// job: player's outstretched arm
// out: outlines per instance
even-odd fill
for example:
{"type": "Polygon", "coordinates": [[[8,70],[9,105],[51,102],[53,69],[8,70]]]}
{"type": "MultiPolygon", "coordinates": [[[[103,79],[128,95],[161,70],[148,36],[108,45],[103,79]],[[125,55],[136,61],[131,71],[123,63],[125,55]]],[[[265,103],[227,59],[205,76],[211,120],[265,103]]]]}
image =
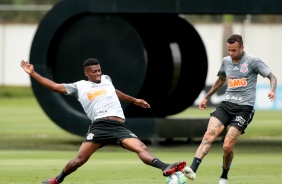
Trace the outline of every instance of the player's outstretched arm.
{"type": "Polygon", "coordinates": [[[126,101],[134,103],[134,104],[144,108],[150,108],[150,106],[146,101],[142,99],[138,99],[124,93],[116,89],[116,93],[119,99],[123,101],[126,101]]]}
{"type": "Polygon", "coordinates": [[[276,91],[277,84],[277,80],[275,76],[271,73],[266,77],[269,78],[270,82],[270,89],[271,87],[269,94],[268,92],[268,97],[271,101],[275,101],[276,97],[275,93],[276,91]]]}
{"type": "Polygon", "coordinates": [[[223,86],[226,81],[226,77],[218,77],[218,78],[214,84],[213,85],[209,92],[208,92],[202,100],[199,105],[199,109],[204,110],[202,109],[207,109],[207,105],[206,105],[210,97],[222,86],[223,86]]]}
{"type": "Polygon", "coordinates": [[[20,64],[24,71],[32,77],[39,83],[43,86],[55,92],[59,92],[64,94],[68,93],[67,92],[64,85],[62,84],[55,83],[55,82],[44,77],[39,74],[35,71],[34,66],[26,61],[22,60],[20,64]]]}

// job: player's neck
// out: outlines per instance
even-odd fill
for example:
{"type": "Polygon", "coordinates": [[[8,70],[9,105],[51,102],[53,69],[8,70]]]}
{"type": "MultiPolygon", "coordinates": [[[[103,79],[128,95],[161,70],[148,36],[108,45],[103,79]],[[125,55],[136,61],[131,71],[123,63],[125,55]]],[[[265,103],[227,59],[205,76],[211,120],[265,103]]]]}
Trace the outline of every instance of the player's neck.
{"type": "Polygon", "coordinates": [[[233,58],[233,63],[236,64],[237,64],[242,60],[240,59],[244,56],[245,52],[243,51],[239,58],[238,57],[235,61],[233,58]]]}

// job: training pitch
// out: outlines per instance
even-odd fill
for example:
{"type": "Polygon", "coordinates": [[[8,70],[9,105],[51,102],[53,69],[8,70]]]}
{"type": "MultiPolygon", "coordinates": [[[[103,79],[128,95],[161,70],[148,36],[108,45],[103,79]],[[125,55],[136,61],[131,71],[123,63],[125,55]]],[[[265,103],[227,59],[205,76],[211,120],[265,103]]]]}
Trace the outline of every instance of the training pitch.
{"type": "MultiPolygon", "coordinates": [[[[50,120],[44,113],[34,98],[28,97],[20,98],[0,98],[0,168],[1,178],[0,183],[7,184],[37,184],[48,177],[53,177],[60,173],[67,161],[75,156],[81,142],[83,138],[68,133],[61,129],[50,120]]],[[[282,151],[282,113],[275,111],[257,111],[254,119],[247,130],[245,135],[242,136],[236,146],[234,160],[232,164],[229,176],[229,184],[251,184],[280,183],[282,180],[281,168],[282,170],[282,161],[281,157],[282,151]]],[[[146,165],[140,161],[136,154],[125,150],[115,145],[111,145],[97,151],[90,159],[87,163],[65,179],[64,184],[164,184],[165,180],[160,170],[146,165]]],[[[190,183],[197,184],[208,184],[217,183],[221,173],[222,155],[221,141],[217,141],[203,161],[197,173],[197,179],[190,183]]],[[[165,162],[173,162],[181,160],[186,160],[189,166],[193,158],[199,142],[193,144],[179,141],[168,144],[162,144],[158,147],[154,147],[148,144],[149,148],[154,155],[165,162]]],[[[179,117],[207,117],[212,108],[205,111],[200,111],[196,109],[191,109],[176,115],[179,117]]]]}

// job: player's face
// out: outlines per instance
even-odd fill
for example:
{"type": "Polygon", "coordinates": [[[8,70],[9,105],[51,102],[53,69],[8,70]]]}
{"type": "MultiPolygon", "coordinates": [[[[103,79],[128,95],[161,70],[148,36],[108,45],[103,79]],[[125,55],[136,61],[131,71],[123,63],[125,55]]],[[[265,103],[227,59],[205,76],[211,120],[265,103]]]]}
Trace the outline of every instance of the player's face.
{"type": "Polygon", "coordinates": [[[101,76],[102,74],[101,69],[99,64],[95,65],[88,66],[86,67],[84,73],[86,77],[88,77],[89,80],[96,83],[100,83],[101,81],[101,76]]]}
{"type": "Polygon", "coordinates": [[[237,42],[231,44],[229,43],[227,43],[227,48],[229,55],[232,59],[232,60],[236,62],[240,60],[242,56],[243,52],[243,48],[245,48],[237,42]]]}

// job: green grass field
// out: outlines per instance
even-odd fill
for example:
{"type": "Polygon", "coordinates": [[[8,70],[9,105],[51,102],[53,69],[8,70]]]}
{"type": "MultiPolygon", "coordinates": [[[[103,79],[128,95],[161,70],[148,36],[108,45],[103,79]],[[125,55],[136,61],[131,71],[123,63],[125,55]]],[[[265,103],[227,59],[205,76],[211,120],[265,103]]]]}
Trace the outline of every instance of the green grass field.
{"type": "MultiPolygon", "coordinates": [[[[83,138],[71,134],[61,129],[46,116],[34,97],[27,95],[23,97],[0,97],[0,171],[1,175],[0,184],[37,184],[47,177],[55,176],[60,172],[67,161],[75,156],[81,142],[83,138]]],[[[282,179],[282,161],[281,157],[282,153],[282,115],[281,111],[257,111],[254,119],[244,135],[240,139],[235,149],[235,155],[229,175],[229,184],[238,184],[281,183],[282,179]]],[[[162,175],[160,170],[144,165],[138,158],[136,154],[127,151],[115,145],[105,147],[94,154],[88,162],[74,173],[65,179],[65,184],[165,184],[165,179],[162,175]]],[[[222,152],[221,141],[214,143],[214,144],[209,154],[206,156],[197,172],[198,177],[195,181],[187,183],[200,184],[208,184],[217,183],[221,172],[222,152]]],[[[155,147],[148,145],[151,152],[165,162],[174,162],[180,160],[187,160],[188,166],[192,160],[198,144],[184,144],[178,144],[155,147]]],[[[201,111],[197,109],[190,108],[185,111],[174,116],[181,117],[208,117],[208,114],[212,109],[205,111],[201,111]]]]}

